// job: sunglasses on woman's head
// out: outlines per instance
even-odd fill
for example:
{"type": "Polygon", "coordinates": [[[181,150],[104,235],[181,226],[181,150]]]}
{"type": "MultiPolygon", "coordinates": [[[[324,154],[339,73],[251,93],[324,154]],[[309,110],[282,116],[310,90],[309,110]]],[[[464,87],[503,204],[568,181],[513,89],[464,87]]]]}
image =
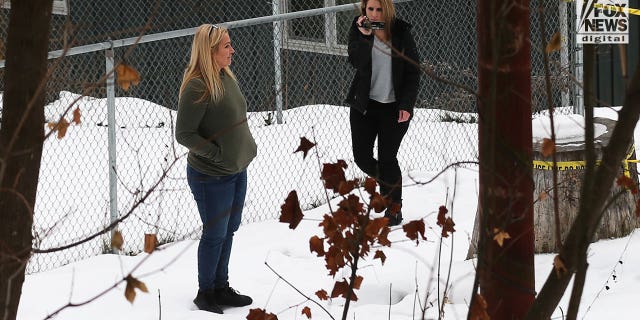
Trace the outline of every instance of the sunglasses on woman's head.
{"type": "Polygon", "coordinates": [[[214,29],[218,29],[219,27],[215,25],[211,24],[210,27],[210,29],[208,35],[210,37],[212,32],[214,29]]]}

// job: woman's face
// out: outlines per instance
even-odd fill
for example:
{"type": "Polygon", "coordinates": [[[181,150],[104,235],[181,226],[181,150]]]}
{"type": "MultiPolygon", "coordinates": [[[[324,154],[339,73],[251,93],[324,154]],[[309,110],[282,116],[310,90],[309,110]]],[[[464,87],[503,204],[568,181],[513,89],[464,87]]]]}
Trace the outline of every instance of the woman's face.
{"type": "Polygon", "coordinates": [[[378,22],[383,21],[384,19],[381,5],[379,0],[368,0],[367,3],[365,7],[365,11],[366,15],[371,21],[378,22]]]}
{"type": "Polygon", "coordinates": [[[222,69],[229,66],[231,64],[232,56],[235,51],[232,46],[229,34],[225,33],[222,37],[221,41],[216,49],[212,49],[212,56],[218,66],[222,69]]]}

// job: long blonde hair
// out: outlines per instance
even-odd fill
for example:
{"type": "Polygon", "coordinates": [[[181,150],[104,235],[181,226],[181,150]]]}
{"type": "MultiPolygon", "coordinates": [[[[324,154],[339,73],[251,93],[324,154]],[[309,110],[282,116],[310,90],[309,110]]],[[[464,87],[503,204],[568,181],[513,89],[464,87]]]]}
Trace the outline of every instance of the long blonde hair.
{"type": "MultiPolygon", "coordinates": [[[[388,41],[391,41],[391,29],[393,21],[395,18],[395,9],[392,0],[378,0],[380,3],[382,9],[382,13],[384,18],[385,27],[384,31],[388,41]]],[[[360,0],[360,6],[362,14],[365,15],[366,13],[366,9],[367,3],[371,0],[360,0]]]]}
{"type": "Polygon", "coordinates": [[[197,78],[201,79],[205,84],[206,90],[198,101],[202,101],[209,97],[215,102],[219,102],[222,98],[224,94],[224,89],[221,77],[221,71],[235,80],[235,76],[228,66],[221,69],[212,57],[212,53],[218,50],[224,34],[228,33],[228,29],[209,24],[203,24],[197,28],[192,42],[190,60],[185,70],[179,93],[181,96],[189,80],[197,78]]]}

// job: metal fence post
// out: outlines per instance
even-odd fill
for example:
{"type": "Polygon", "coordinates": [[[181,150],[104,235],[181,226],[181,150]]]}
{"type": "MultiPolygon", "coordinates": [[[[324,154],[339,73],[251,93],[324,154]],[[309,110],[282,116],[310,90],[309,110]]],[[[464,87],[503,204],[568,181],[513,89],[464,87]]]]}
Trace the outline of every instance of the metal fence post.
{"type": "Polygon", "coordinates": [[[576,83],[574,87],[574,102],[573,113],[575,114],[584,115],[584,109],[583,70],[583,45],[579,44],[576,44],[575,51],[575,60],[576,62],[574,66],[575,73],[576,83]]]}
{"type": "MultiPolygon", "coordinates": [[[[569,72],[569,52],[568,48],[569,38],[569,34],[568,27],[569,23],[567,15],[567,3],[564,1],[559,1],[559,21],[561,40],[561,50],[560,54],[561,64],[561,72],[569,72]]],[[[563,90],[561,93],[561,107],[567,107],[569,104],[569,92],[563,90]]]]}
{"type": "MultiPolygon", "coordinates": [[[[274,61],[274,87],[275,93],[276,115],[276,124],[283,124],[283,117],[282,113],[283,105],[282,83],[281,62],[281,50],[283,33],[282,35],[282,21],[273,21],[274,61]]],[[[273,1],[273,15],[277,15],[280,14],[280,5],[279,1],[273,1]]]]}
{"type": "MultiPolygon", "coordinates": [[[[114,54],[113,45],[111,44],[110,48],[105,50],[106,72],[106,85],[107,99],[108,121],[108,142],[109,166],[110,214],[110,222],[112,223],[118,219],[117,192],[116,150],[116,123],[115,116],[116,112],[115,107],[115,79],[114,54]]],[[[111,234],[112,239],[117,227],[112,229],[111,234]]],[[[117,254],[117,249],[112,248],[113,252],[117,254]]]]}

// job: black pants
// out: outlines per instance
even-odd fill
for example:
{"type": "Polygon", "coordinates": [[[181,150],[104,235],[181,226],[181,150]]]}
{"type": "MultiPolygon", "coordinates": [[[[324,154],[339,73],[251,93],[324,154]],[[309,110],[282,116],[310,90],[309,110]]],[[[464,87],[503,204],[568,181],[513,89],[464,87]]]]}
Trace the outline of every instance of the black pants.
{"type": "Polygon", "coordinates": [[[375,178],[380,185],[381,194],[388,197],[392,202],[401,204],[402,198],[402,177],[397,158],[397,154],[402,140],[408,129],[409,121],[398,123],[398,111],[394,103],[385,104],[370,99],[368,109],[365,115],[352,108],[350,112],[350,118],[352,142],[354,159],[359,168],[368,175],[375,178]],[[373,148],[376,137],[378,141],[377,160],[373,157],[373,148]]]}

